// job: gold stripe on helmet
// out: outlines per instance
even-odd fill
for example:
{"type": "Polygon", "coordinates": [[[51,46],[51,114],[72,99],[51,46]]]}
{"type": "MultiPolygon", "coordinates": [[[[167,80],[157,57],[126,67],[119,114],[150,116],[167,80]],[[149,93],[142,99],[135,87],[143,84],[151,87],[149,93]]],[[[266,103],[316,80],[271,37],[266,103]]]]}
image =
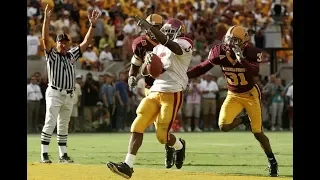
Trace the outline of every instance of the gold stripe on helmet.
{"type": "Polygon", "coordinates": [[[235,28],[235,26],[234,26],[230,27],[230,28],[228,32],[229,34],[233,34],[232,33],[235,28]]]}

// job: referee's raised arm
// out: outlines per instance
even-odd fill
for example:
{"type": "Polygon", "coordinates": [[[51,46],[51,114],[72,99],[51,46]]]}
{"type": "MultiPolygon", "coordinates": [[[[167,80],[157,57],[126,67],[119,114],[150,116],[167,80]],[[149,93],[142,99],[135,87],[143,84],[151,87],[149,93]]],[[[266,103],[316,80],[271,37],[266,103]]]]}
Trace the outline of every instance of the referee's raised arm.
{"type": "Polygon", "coordinates": [[[50,52],[51,48],[52,48],[50,43],[49,40],[49,27],[51,15],[51,11],[48,6],[48,5],[47,3],[44,13],[44,20],[42,30],[42,36],[44,49],[47,53],[50,52]]]}
{"type": "Polygon", "coordinates": [[[90,26],[86,35],[83,41],[80,45],[80,50],[82,54],[90,44],[91,44],[94,33],[94,29],[96,25],[97,20],[100,15],[98,11],[97,10],[93,10],[92,14],[89,14],[88,17],[90,24],[90,26]]]}

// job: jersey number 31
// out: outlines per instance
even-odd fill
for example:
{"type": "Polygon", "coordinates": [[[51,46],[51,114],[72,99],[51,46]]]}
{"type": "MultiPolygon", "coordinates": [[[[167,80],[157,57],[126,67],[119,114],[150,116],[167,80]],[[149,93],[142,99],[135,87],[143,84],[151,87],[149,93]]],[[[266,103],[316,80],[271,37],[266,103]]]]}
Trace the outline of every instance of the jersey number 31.
{"type": "Polygon", "coordinates": [[[242,85],[247,85],[248,83],[248,82],[245,77],[244,73],[237,73],[229,72],[225,72],[225,74],[227,78],[228,83],[233,86],[241,85],[244,86],[242,85]]]}

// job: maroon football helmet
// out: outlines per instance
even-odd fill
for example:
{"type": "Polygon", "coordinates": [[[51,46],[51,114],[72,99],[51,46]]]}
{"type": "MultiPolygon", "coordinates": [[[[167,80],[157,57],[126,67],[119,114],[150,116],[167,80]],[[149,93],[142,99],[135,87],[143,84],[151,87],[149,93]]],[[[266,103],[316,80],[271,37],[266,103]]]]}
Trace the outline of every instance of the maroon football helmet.
{"type": "Polygon", "coordinates": [[[168,35],[171,40],[175,39],[177,37],[182,36],[185,32],[185,27],[183,22],[178,19],[174,18],[170,19],[164,24],[160,30],[160,31],[166,35],[168,35]]]}

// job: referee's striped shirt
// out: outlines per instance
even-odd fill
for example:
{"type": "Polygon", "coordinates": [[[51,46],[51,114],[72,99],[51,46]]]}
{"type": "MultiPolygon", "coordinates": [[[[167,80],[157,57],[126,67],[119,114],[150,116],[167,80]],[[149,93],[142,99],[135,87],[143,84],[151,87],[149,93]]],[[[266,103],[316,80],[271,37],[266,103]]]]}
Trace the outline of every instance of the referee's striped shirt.
{"type": "Polygon", "coordinates": [[[65,56],[59,53],[53,48],[48,52],[45,51],[47,64],[48,81],[48,85],[51,86],[64,90],[74,90],[75,84],[75,62],[82,56],[79,45],[69,50],[65,56]]]}

